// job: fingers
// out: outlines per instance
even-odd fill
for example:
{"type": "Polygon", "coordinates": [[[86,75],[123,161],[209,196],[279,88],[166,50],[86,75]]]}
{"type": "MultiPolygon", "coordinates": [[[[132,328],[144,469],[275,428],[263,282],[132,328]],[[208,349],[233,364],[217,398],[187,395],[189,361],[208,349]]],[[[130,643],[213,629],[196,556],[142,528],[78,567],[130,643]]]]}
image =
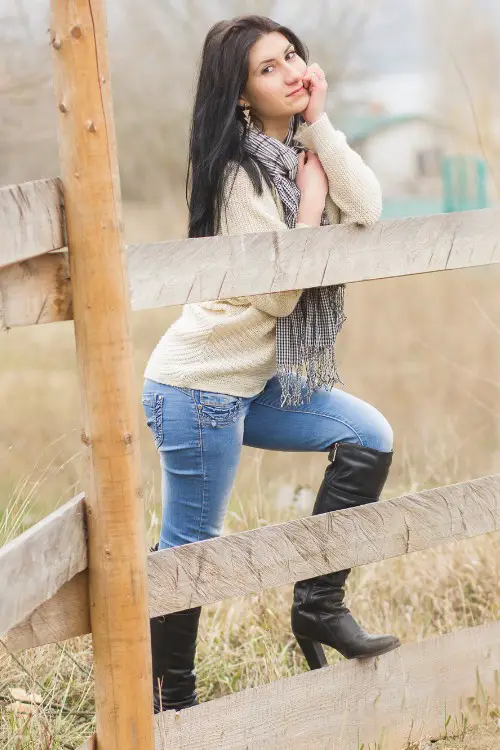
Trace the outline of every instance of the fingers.
{"type": "Polygon", "coordinates": [[[326,77],[324,72],[318,64],[314,63],[306,69],[306,71],[303,77],[303,80],[305,88],[309,88],[311,84],[318,84],[322,85],[323,81],[326,85],[326,77]]]}
{"type": "Polygon", "coordinates": [[[318,156],[315,152],[308,150],[310,151],[300,151],[298,159],[298,165],[299,169],[310,166],[313,168],[318,165],[322,166],[318,156]]]}
{"type": "Polygon", "coordinates": [[[321,80],[326,78],[325,74],[323,70],[317,63],[313,63],[312,65],[308,67],[307,72],[312,75],[316,76],[317,78],[321,80]]]}
{"type": "Polygon", "coordinates": [[[307,163],[310,164],[314,165],[321,164],[321,163],[317,154],[312,151],[308,151],[308,156],[307,163]]]}

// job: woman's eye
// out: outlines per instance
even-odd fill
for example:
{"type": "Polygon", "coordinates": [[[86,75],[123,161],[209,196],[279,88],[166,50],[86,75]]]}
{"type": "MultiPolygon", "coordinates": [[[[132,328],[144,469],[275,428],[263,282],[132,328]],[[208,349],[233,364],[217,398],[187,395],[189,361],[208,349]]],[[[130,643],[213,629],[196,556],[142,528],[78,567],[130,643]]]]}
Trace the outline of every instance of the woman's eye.
{"type": "MultiPolygon", "coordinates": [[[[296,56],[296,53],[293,49],[286,54],[285,59],[291,59],[296,56]]],[[[274,66],[267,66],[263,69],[262,69],[261,73],[265,74],[272,71],[274,68],[274,66]]]]}

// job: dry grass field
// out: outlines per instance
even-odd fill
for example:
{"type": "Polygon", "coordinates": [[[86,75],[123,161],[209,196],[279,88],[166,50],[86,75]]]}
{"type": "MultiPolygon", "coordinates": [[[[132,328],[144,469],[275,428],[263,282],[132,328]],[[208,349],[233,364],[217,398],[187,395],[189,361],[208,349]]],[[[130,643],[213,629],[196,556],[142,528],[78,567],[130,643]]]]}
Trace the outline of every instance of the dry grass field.
{"type": "MultiPolygon", "coordinates": [[[[347,390],[374,403],[389,419],[395,430],[395,459],[385,496],[498,472],[500,465],[499,415],[500,397],[500,307],[497,269],[490,268],[352,285],[347,293],[348,322],[340,340],[341,371],[347,390]]],[[[0,337],[0,545],[84,487],[80,475],[79,406],[72,323],[12,331],[0,337]]],[[[356,569],[350,579],[349,599],[353,610],[368,629],[396,632],[405,643],[500,618],[500,540],[496,534],[356,569]]],[[[11,657],[0,649],[0,747],[22,749],[77,748],[93,725],[91,643],[84,638],[11,657]],[[38,693],[43,702],[29,714],[13,710],[12,688],[38,693]]],[[[288,618],[290,586],[205,608],[202,623],[198,673],[202,700],[304,671],[305,665],[291,637],[288,618]]],[[[227,533],[308,514],[325,464],[325,457],[245,450],[227,518],[227,533]]],[[[500,747],[499,714],[491,702],[481,700],[482,726],[477,731],[451,718],[443,717],[443,739],[431,745],[438,750],[492,750],[500,747]]],[[[160,239],[181,233],[182,212],[176,224],[168,223],[171,208],[126,207],[127,241],[160,239]]],[[[179,310],[169,309],[135,313],[133,326],[138,404],[143,366],[157,339],[179,310]]],[[[141,416],[142,461],[149,540],[156,540],[159,520],[159,473],[157,457],[141,416]]]]}

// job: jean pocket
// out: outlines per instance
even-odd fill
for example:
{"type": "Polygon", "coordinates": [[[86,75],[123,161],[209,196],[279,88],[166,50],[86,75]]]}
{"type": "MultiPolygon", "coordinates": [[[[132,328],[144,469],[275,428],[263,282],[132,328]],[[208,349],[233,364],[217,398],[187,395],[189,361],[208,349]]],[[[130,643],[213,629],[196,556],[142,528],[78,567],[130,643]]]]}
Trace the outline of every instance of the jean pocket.
{"type": "Polygon", "coordinates": [[[154,393],[147,393],[142,395],[142,402],[146,418],[147,424],[153,435],[157,450],[162,445],[164,437],[163,434],[163,409],[164,397],[162,394],[154,393]]]}
{"type": "Polygon", "coordinates": [[[230,425],[236,422],[244,400],[240,397],[213,392],[203,391],[199,391],[199,404],[200,416],[202,423],[208,424],[213,427],[221,427],[230,425]]]}

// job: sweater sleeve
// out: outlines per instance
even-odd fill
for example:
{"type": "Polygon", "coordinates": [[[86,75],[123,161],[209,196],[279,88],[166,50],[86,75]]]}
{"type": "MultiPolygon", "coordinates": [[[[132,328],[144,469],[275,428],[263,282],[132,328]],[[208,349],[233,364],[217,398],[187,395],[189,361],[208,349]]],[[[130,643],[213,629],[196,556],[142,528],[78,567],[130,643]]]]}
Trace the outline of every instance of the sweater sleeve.
{"type": "Polygon", "coordinates": [[[344,134],[333,127],[325,112],[317,121],[310,125],[302,125],[297,132],[297,139],[306,147],[317,153],[327,176],[329,185],[329,194],[335,205],[340,209],[340,223],[355,223],[365,225],[373,224],[380,218],[382,207],[381,188],[375,175],[359,155],[349,147],[344,134]]]}
{"type": "MultiPolygon", "coordinates": [[[[235,174],[234,169],[229,172],[226,178],[226,191],[224,203],[221,211],[220,234],[225,235],[239,235],[251,233],[278,231],[291,231],[283,221],[271,190],[267,184],[263,182],[263,195],[258,195],[246,170],[240,167],[235,174]]],[[[291,291],[254,295],[243,298],[251,305],[264,312],[275,317],[285,317],[293,311],[302,293],[302,289],[291,291]]]]}

